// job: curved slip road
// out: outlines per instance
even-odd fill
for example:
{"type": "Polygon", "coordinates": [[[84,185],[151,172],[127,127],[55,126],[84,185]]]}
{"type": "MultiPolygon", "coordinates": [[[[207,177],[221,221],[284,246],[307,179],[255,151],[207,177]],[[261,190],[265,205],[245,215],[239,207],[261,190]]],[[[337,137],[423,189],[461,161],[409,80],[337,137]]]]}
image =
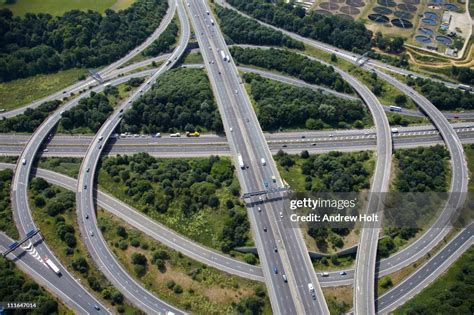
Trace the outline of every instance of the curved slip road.
{"type": "MultiPolygon", "coordinates": [[[[62,112],[71,108],[78,104],[79,100],[90,95],[91,91],[98,92],[104,89],[104,85],[99,85],[89,90],[62,106],[49,116],[37,129],[29,140],[21,154],[15,169],[11,189],[11,194],[13,215],[19,232],[21,236],[36,228],[31,213],[28,202],[28,185],[30,173],[34,158],[42,143],[47,137],[60,119],[62,112]]],[[[47,257],[57,265],[61,270],[63,275],[60,279],[73,291],[75,291],[77,295],[83,297],[77,300],[87,312],[97,312],[93,306],[100,305],[101,307],[99,312],[105,312],[102,304],[94,297],[87,292],[81,284],[74,279],[54,255],[44,242],[36,242],[39,236],[35,236],[32,240],[35,246],[35,250],[43,259],[47,257]]],[[[105,73],[111,71],[130,59],[154,41],[164,30],[172,17],[174,5],[170,4],[170,9],[167,16],[169,20],[164,19],[160,26],[150,38],[138,48],[113,64],[107,67],[105,73]]],[[[121,77],[117,80],[124,82],[135,75],[131,75],[126,77],[121,77]]]]}
{"type": "MultiPolygon", "coordinates": [[[[173,0],[168,0],[168,9],[159,26],[144,42],[130,52],[125,56],[97,72],[104,80],[112,79],[124,71],[117,71],[118,68],[142,52],[162,34],[172,20],[176,10],[176,2],[173,0]]],[[[89,77],[84,80],[73,84],[57,92],[42,98],[19,108],[9,111],[0,114],[0,118],[4,117],[7,118],[15,116],[24,112],[28,108],[35,108],[41,105],[42,103],[71,96],[85,89],[98,85],[97,81],[91,77],[89,77]]],[[[156,61],[160,61],[162,59],[156,59],[156,61]]]]}
{"type": "Polygon", "coordinates": [[[170,312],[183,315],[182,311],[157,298],[127,273],[110,250],[98,226],[95,211],[93,192],[95,171],[100,158],[103,146],[120,122],[124,111],[128,108],[156,83],[157,78],[166,71],[172,68],[186,49],[190,35],[189,23],[186,17],[183,5],[178,0],[177,7],[179,20],[181,25],[179,42],[169,60],[155,71],[141,86],[120,104],[102,126],[92,141],[82,162],[76,188],[76,206],[79,226],[83,240],[93,260],[111,282],[134,304],[145,312],[150,313],[170,312]]]}
{"type": "MultiPolygon", "coordinates": [[[[465,194],[467,190],[467,168],[459,138],[439,110],[424,97],[409,87],[383,72],[371,66],[370,60],[363,67],[377,72],[380,77],[399,89],[416,102],[439,130],[446,144],[451,155],[451,162],[453,167],[453,171],[451,187],[452,198],[448,199],[447,205],[438,223],[442,223],[443,220],[449,220],[454,212],[461,207],[464,202],[465,194]]],[[[257,20],[245,15],[248,17],[259,22],[261,24],[277,30],[295,39],[303,42],[318,49],[331,53],[343,58],[352,63],[357,64],[357,61],[360,56],[341,50],[330,45],[306,38],[257,20]]],[[[375,307],[374,296],[369,297],[370,289],[361,287],[360,295],[357,291],[359,286],[354,286],[355,291],[354,295],[355,309],[356,314],[371,314],[375,313],[375,307]]],[[[437,235],[439,240],[447,233],[447,229],[441,229],[437,235]]],[[[364,283],[366,275],[358,273],[361,279],[356,279],[356,282],[364,283]]],[[[235,10],[235,9],[222,0],[217,0],[218,3],[235,10]]],[[[375,260],[374,265],[369,268],[375,271],[375,260]]],[[[365,261],[364,264],[358,264],[358,266],[366,265],[365,261]]],[[[434,247],[435,242],[430,242],[434,247]]],[[[376,241],[373,245],[377,246],[376,241]]],[[[372,285],[372,291],[374,286],[372,285]]]]}
{"type": "MultiPolygon", "coordinates": [[[[25,249],[28,245],[32,246],[31,242],[27,242],[11,253],[7,255],[7,258],[15,263],[18,268],[27,274],[37,283],[44,287],[74,311],[78,314],[111,314],[100,301],[86,291],[71,274],[67,272],[64,268],[60,268],[62,276],[60,277],[50,270],[44,261],[39,259],[25,249]],[[96,310],[94,306],[99,306],[101,310],[96,310]]],[[[0,252],[4,251],[15,241],[0,231],[0,252]]],[[[39,237],[35,237],[36,247],[43,242],[39,237]]],[[[10,165],[12,169],[15,165],[10,165]]]]}

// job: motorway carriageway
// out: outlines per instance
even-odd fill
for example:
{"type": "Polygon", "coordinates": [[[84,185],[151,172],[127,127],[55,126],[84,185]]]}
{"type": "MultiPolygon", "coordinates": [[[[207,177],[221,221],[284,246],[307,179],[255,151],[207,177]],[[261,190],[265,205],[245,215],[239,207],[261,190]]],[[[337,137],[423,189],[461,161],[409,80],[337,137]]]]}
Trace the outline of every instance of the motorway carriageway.
{"type": "MultiPolygon", "coordinates": [[[[138,211],[109,195],[98,190],[98,205],[122,219],[136,228],[169,247],[179,251],[192,258],[226,272],[259,281],[263,281],[263,276],[260,267],[249,265],[209,249],[186,238],[166,227],[143,215],[138,211]]],[[[473,230],[474,224],[471,224],[446,244],[444,248],[437,253],[401,283],[380,297],[377,303],[379,312],[386,312],[403,303],[436,279],[433,273],[439,274],[451,265],[473,242],[473,230]]],[[[43,178],[49,182],[69,190],[74,190],[76,186],[76,180],[67,176],[44,169],[34,169],[33,172],[38,176],[43,178]]],[[[353,270],[348,270],[347,275],[341,276],[338,271],[331,272],[328,277],[319,277],[322,287],[348,285],[352,285],[353,270]]],[[[29,255],[19,262],[19,267],[40,282],[46,280],[35,278],[38,272],[30,268],[40,264],[29,255]]],[[[5,248],[14,241],[0,233],[0,246],[5,248]]],[[[14,164],[0,163],[0,169],[14,168],[14,164]]],[[[48,272],[45,277],[53,276],[53,281],[58,278],[53,274],[48,272]]],[[[380,277],[387,274],[382,268],[380,277]]],[[[46,283],[47,287],[51,289],[51,284],[46,283]]]]}

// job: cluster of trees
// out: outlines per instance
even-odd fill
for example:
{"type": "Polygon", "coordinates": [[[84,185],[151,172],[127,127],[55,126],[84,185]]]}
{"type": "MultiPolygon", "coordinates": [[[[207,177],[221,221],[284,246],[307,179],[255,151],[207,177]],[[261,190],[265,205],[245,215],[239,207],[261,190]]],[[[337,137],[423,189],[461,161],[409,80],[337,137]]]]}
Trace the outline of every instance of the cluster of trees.
{"type": "Polygon", "coordinates": [[[56,233],[59,239],[63,241],[67,246],[67,253],[72,254],[77,242],[75,235],[75,228],[70,224],[66,223],[64,218],[58,214],[74,211],[75,205],[75,196],[73,192],[56,190],[48,183],[43,178],[36,177],[30,182],[30,187],[33,194],[33,199],[36,206],[43,209],[48,215],[55,218],[55,223],[56,233]]]}
{"type": "Polygon", "coordinates": [[[452,66],[451,71],[451,75],[458,80],[463,83],[467,84],[474,85],[474,70],[470,68],[466,67],[460,67],[452,66]]]}
{"type": "Polygon", "coordinates": [[[306,88],[295,87],[282,83],[263,78],[255,74],[249,73],[245,73],[244,80],[251,85],[251,94],[256,103],[258,108],[257,112],[259,121],[264,130],[277,130],[281,128],[304,128],[315,130],[332,127],[333,128],[344,128],[355,127],[359,128],[364,126],[363,120],[370,120],[366,107],[360,102],[339,98],[306,88]]]}
{"type": "MultiPolygon", "coordinates": [[[[274,158],[282,167],[288,168],[296,165],[300,165],[301,172],[304,176],[305,184],[305,190],[308,192],[318,192],[322,193],[339,192],[359,192],[360,190],[369,188],[370,184],[370,178],[372,171],[369,166],[370,154],[366,151],[350,153],[332,152],[326,154],[310,155],[307,151],[303,151],[299,157],[290,155],[280,150],[274,158]],[[302,160],[297,163],[298,158],[302,160]]],[[[328,252],[329,242],[335,250],[344,247],[344,237],[350,233],[349,227],[326,227],[319,224],[309,224],[307,232],[314,240],[319,250],[323,252],[328,252]]],[[[335,265],[339,264],[337,257],[333,256],[330,261],[335,265]]],[[[321,260],[322,264],[328,265],[329,261],[325,258],[321,260]]]]}
{"type": "Polygon", "coordinates": [[[199,216],[200,212],[209,209],[218,209],[223,208],[230,214],[224,223],[223,229],[219,236],[222,249],[228,251],[235,247],[244,245],[248,238],[249,223],[242,208],[238,206],[239,202],[238,198],[239,190],[234,191],[232,188],[234,180],[233,167],[229,160],[213,156],[209,158],[189,160],[185,159],[156,159],[145,153],[141,153],[131,156],[120,156],[104,159],[102,167],[115,182],[122,183],[126,186],[125,192],[134,202],[137,207],[152,217],[156,217],[156,214],[165,213],[172,208],[174,217],[181,217],[187,221],[199,216]],[[217,197],[218,189],[226,187],[234,194],[233,198],[223,202],[217,197]]]}
{"type": "Polygon", "coordinates": [[[440,83],[418,77],[417,79],[409,78],[407,82],[409,86],[417,86],[426,98],[430,100],[438,109],[444,110],[467,109],[474,109],[474,95],[467,91],[461,91],[463,90],[449,88],[440,83]]]}
{"type": "MultiPolygon", "coordinates": [[[[367,151],[348,153],[337,152],[333,151],[326,154],[312,155],[302,154],[302,157],[306,157],[301,165],[301,173],[306,176],[306,181],[305,190],[315,192],[359,192],[360,190],[369,188],[370,184],[369,180],[372,172],[367,163],[371,157],[367,151]]],[[[285,155],[280,152],[277,155],[278,159],[285,155]]]]}
{"type": "Polygon", "coordinates": [[[403,51],[404,40],[402,37],[398,36],[390,38],[384,38],[382,34],[379,30],[375,35],[373,39],[373,45],[382,50],[387,52],[394,53],[399,53],[403,51]]]}
{"type": "Polygon", "coordinates": [[[228,252],[234,248],[239,246],[245,244],[248,239],[248,233],[250,226],[245,212],[238,212],[234,210],[230,209],[229,215],[230,217],[225,224],[221,236],[222,244],[221,248],[224,252],[228,252]]]}
{"type": "Polygon", "coordinates": [[[114,94],[119,92],[114,86],[112,88],[105,90],[104,93],[99,93],[91,92],[90,97],[81,99],[78,105],[63,113],[60,122],[60,126],[64,131],[73,133],[78,131],[85,132],[96,133],[109,116],[113,111],[113,108],[107,94],[114,94]]]}
{"type": "Polygon", "coordinates": [[[396,191],[389,194],[386,199],[385,218],[384,228],[386,236],[379,241],[378,250],[378,256],[382,258],[387,257],[398,250],[399,246],[403,245],[406,241],[414,237],[420,229],[418,222],[422,224],[429,221],[425,218],[431,218],[441,205],[446,202],[444,194],[436,194],[432,192],[445,192],[447,188],[447,159],[449,159],[449,153],[443,146],[438,145],[433,147],[420,147],[415,149],[403,150],[396,150],[395,155],[398,168],[394,185],[396,191]]]}
{"type": "Polygon", "coordinates": [[[321,85],[334,89],[340,92],[353,93],[350,87],[334,69],[333,67],[324,65],[299,54],[279,49],[259,49],[232,47],[230,51],[237,62],[256,66],[285,73],[312,84],[321,85]]]}
{"type": "Polygon", "coordinates": [[[123,132],[127,131],[134,133],[142,132],[147,133],[165,132],[169,131],[172,132],[182,130],[190,131],[201,130],[211,130],[219,132],[223,130],[222,122],[213,99],[213,96],[207,76],[202,70],[196,69],[185,69],[182,68],[169,71],[160,77],[152,89],[133,104],[132,108],[125,113],[119,129],[123,132]]]}
{"type": "Polygon", "coordinates": [[[168,52],[171,48],[177,41],[177,39],[179,28],[176,22],[176,20],[172,20],[165,31],[160,35],[158,39],[154,41],[151,45],[144,50],[142,54],[145,56],[157,56],[162,53],[168,52]]]}
{"type": "Polygon", "coordinates": [[[103,16],[99,12],[72,10],[59,17],[54,17],[48,14],[27,14],[23,17],[14,17],[11,11],[7,9],[0,10],[0,61],[0,81],[6,81],[42,73],[49,73],[64,69],[76,67],[98,67],[115,61],[142,42],[157,28],[167,9],[167,1],[161,0],[138,0],[125,10],[116,12],[108,8],[103,16]]]}
{"type": "Polygon", "coordinates": [[[34,109],[29,108],[23,113],[10,118],[4,118],[0,120],[0,133],[17,132],[26,132],[30,133],[34,131],[46,118],[51,112],[58,108],[61,103],[60,101],[50,101],[42,104],[38,107],[34,109]]]}
{"type": "Polygon", "coordinates": [[[439,278],[431,285],[396,311],[395,314],[411,314],[415,315],[422,314],[469,314],[473,312],[474,306],[474,249],[471,247],[443,276],[439,278]]]}
{"type": "Polygon", "coordinates": [[[1,171],[0,172],[0,230],[4,232],[11,237],[16,239],[19,238],[19,235],[14,224],[12,224],[13,220],[11,207],[10,200],[10,189],[11,183],[13,176],[13,170],[6,169],[1,171]]]}
{"type": "Polygon", "coordinates": [[[420,147],[415,149],[405,150],[397,150],[395,153],[399,170],[396,175],[397,177],[395,184],[396,189],[401,192],[426,192],[430,191],[437,192],[445,192],[447,187],[446,179],[447,173],[447,159],[449,159],[449,153],[443,146],[438,145],[433,147],[420,147]]]}
{"type": "Polygon", "coordinates": [[[266,295],[264,289],[260,287],[256,287],[254,295],[242,298],[236,306],[236,311],[237,309],[238,314],[252,315],[263,314],[264,300],[266,295]]]}
{"type": "Polygon", "coordinates": [[[230,4],[254,17],[255,18],[275,26],[280,27],[303,36],[315,39],[344,49],[358,51],[360,52],[370,50],[371,44],[372,32],[368,30],[361,21],[352,21],[333,15],[329,16],[323,15],[315,11],[311,11],[307,14],[303,7],[282,1],[272,2],[265,0],[228,0],[230,4]]]}
{"type": "Polygon", "coordinates": [[[228,36],[234,43],[245,44],[263,45],[284,46],[290,48],[300,49],[300,50],[304,49],[304,45],[279,31],[270,28],[262,25],[255,21],[245,17],[233,10],[216,5],[217,16],[221,21],[220,25],[224,34],[228,36]]]}
{"type": "MultiPolygon", "coordinates": [[[[44,290],[36,283],[23,275],[20,271],[17,270],[14,263],[0,256],[0,301],[19,301],[36,303],[37,307],[30,313],[39,314],[56,314],[59,312],[58,307],[58,303],[44,290]]],[[[24,313],[21,311],[13,311],[10,313],[24,313]]]]}

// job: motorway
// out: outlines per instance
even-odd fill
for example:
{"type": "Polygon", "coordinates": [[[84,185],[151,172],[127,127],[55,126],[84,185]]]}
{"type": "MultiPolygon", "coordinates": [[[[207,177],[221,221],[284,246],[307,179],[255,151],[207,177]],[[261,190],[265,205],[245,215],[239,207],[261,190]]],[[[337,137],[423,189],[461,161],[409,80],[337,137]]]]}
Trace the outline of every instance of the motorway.
{"type": "Polygon", "coordinates": [[[131,277],[118,261],[116,257],[109,248],[98,226],[95,210],[93,191],[96,169],[104,145],[120,122],[125,111],[154,85],[158,77],[168,70],[172,68],[185,51],[190,37],[190,26],[182,3],[177,0],[177,7],[180,24],[180,39],[169,60],[155,71],[149,78],[118,106],[97,133],[89,146],[81,165],[76,188],[76,207],[79,226],[84,243],[96,265],[101,269],[104,274],[114,285],[118,289],[134,304],[145,312],[149,313],[172,312],[176,314],[184,314],[180,310],[159,299],[131,277]]]}
{"type": "MultiPolygon", "coordinates": [[[[462,193],[462,188],[466,186],[467,180],[467,174],[465,171],[465,163],[462,154],[462,148],[459,139],[456,135],[452,130],[452,129],[449,125],[444,117],[436,116],[440,113],[436,109],[432,110],[429,105],[433,106],[424,99],[419,97],[416,92],[411,91],[403,85],[401,87],[397,86],[401,82],[398,82],[392,78],[385,74],[386,78],[385,79],[396,86],[401,90],[406,91],[408,95],[414,99],[420,106],[422,106],[423,110],[428,113],[434,122],[437,127],[440,128],[440,131],[444,139],[449,139],[449,140],[453,139],[451,148],[450,145],[451,141],[447,141],[448,148],[450,151],[452,157],[453,171],[453,177],[452,188],[460,187],[462,193]],[[455,164],[460,161],[462,162],[459,164],[455,164]]],[[[268,168],[264,168],[259,165],[259,157],[263,155],[268,158],[269,152],[265,152],[269,150],[262,150],[266,146],[265,141],[257,138],[258,139],[249,138],[248,134],[254,134],[255,128],[257,128],[257,132],[260,129],[257,122],[255,125],[254,121],[257,118],[254,118],[255,115],[252,110],[248,110],[250,107],[237,108],[242,112],[235,114],[238,118],[239,114],[241,119],[240,123],[241,125],[243,121],[243,117],[247,116],[247,123],[251,117],[252,123],[249,124],[249,131],[247,135],[241,135],[241,140],[249,142],[254,143],[255,148],[253,148],[254,152],[249,152],[247,156],[252,157],[253,153],[253,160],[250,158],[251,163],[249,162],[250,165],[255,166],[261,170],[259,170],[260,182],[256,179],[252,184],[252,179],[245,179],[251,184],[257,185],[253,187],[261,186],[261,179],[266,178],[270,178],[267,176],[277,175],[276,169],[274,165],[271,160],[271,155],[269,159],[266,159],[269,167],[268,168]],[[260,152],[259,156],[255,152],[260,152]],[[269,173],[268,169],[271,169],[269,173]],[[261,154],[262,151],[265,153],[261,154]]],[[[282,220],[277,220],[276,228],[273,230],[275,226],[275,222],[271,222],[273,218],[271,212],[268,219],[267,216],[267,221],[270,225],[274,225],[270,231],[272,232],[266,235],[274,234],[278,235],[278,234],[282,235],[288,231],[282,231],[282,229],[279,225],[278,221],[282,220]]],[[[290,266],[291,264],[291,260],[295,261],[299,259],[293,257],[290,253],[287,257],[283,257],[280,261],[281,265],[290,266]]],[[[455,209],[461,205],[462,199],[453,195],[453,198],[449,204],[455,209]]],[[[245,90],[244,92],[239,94],[239,92],[242,92],[238,84],[235,86],[239,88],[235,90],[238,97],[236,98],[242,98],[244,101],[244,105],[248,98],[245,94],[245,90]]],[[[219,62],[220,57],[217,53],[217,51],[213,51],[214,55],[214,60],[216,60],[217,64],[222,68],[228,64],[224,62],[219,62]]],[[[293,237],[293,240],[297,240],[295,244],[301,248],[301,244],[299,244],[298,235],[294,234],[287,234],[286,236],[293,237]]],[[[231,101],[233,97],[232,89],[232,84],[229,84],[226,88],[224,85],[224,89],[227,88],[226,92],[230,92],[230,97],[231,101]]],[[[220,34],[217,32],[213,32],[216,36],[215,40],[218,44],[214,43],[214,47],[219,47],[218,45],[221,38],[219,38],[220,34]]],[[[366,307],[368,306],[361,305],[362,309],[358,311],[355,312],[362,313],[367,310],[369,314],[371,311],[366,307]]],[[[270,209],[274,208],[278,209],[278,204],[273,205],[274,202],[266,202],[270,209]]],[[[306,312],[306,305],[299,305],[298,300],[295,304],[295,309],[302,307],[306,312]]],[[[304,286],[300,286],[295,290],[299,290],[301,294],[305,292],[304,286]]],[[[231,77],[227,81],[237,80],[233,75],[232,71],[226,70],[231,72],[231,77]]],[[[298,261],[297,264],[304,265],[306,264],[305,259],[298,261]]],[[[291,244],[291,238],[289,242],[287,237],[285,240],[285,235],[283,235],[283,243],[287,242],[291,244]]],[[[228,53],[227,49],[223,43],[222,49],[228,53]]],[[[207,46],[201,46],[203,50],[207,51],[207,46]]],[[[82,185],[79,182],[78,187],[80,191],[82,186],[82,185]]],[[[384,73],[380,71],[379,75],[382,77],[384,73]]],[[[234,63],[230,63],[228,67],[232,67],[234,63]]],[[[284,252],[285,250],[285,246],[281,245],[284,252]]],[[[26,164],[30,164],[30,161],[26,160],[26,164]]],[[[206,62],[206,67],[211,68],[206,62]]],[[[202,13],[204,17],[204,11],[201,11],[201,15],[202,13]]],[[[292,295],[295,295],[294,291],[294,287],[293,290],[292,295]]],[[[226,130],[229,135],[229,129],[226,129],[226,130]]],[[[203,26],[203,29],[206,30],[206,27],[203,26]]],[[[313,278],[313,282],[317,283],[317,279],[315,282],[313,278]]],[[[21,168],[20,164],[17,168],[21,168]]],[[[297,277],[300,275],[292,275],[297,277]]],[[[234,156],[237,151],[234,151],[234,156]]],[[[275,212],[273,215],[276,215],[276,210],[275,212]]],[[[307,272],[311,275],[310,271],[307,272]]],[[[239,104],[243,104],[240,101],[239,104]]],[[[232,150],[232,144],[231,146],[231,152],[232,150]]],[[[384,176],[380,178],[386,178],[384,176]]],[[[379,185],[383,187],[383,184],[379,185]]],[[[92,188],[92,185],[88,186],[92,188]]],[[[373,246],[369,247],[373,249],[373,246]]],[[[291,250],[288,247],[287,250],[291,250]]],[[[355,305],[360,304],[359,302],[355,305]]],[[[110,133],[114,130],[112,129],[110,133]]],[[[28,165],[28,170],[30,167],[28,165]]],[[[456,191],[455,189],[451,191],[456,191]]],[[[108,138],[103,137],[106,139],[108,138]]],[[[240,176],[244,177],[243,175],[240,176]]],[[[365,244],[366,242],[362,243],[365,244]]],[[[199,35],[198,38],[199,41],[199,35]]],[[[380,139],[380,137],[377,138],[380,139]]],[[[229,69],[232,70],[234,69],[229,69]]],[[[221,112],[222,114],[222,109],[221,112]]],[[[16,178],[16,173],[15,176],[16,178]]],[[[15,192],[15,187],[14,190],[15,192]]],[[[298,281],[300,280],[295,280],[298,281]]],[[[317,306],[320,307],[322,306],[317,306]]]]}
{"type": "Polygon", "coordinates": [[[392,312],[397,308],[419,293],[431,283],[433,282],[445,272],[451,264],[455,262],[466,250],[474,244],[474,223],[472,223],[460,232],[434,256],[427,262],[399,284],[381,296],[376,301],[377,312],[384,314],[392,312]]]}
{"type": "MultiPolygon", "coordinates": [[[[365,69],[376,72],[382,79],[393,85],[413,100],[423,111],[430,119],[440,132],[447,146],[451,156],[452,173],[452,180],[450,190],[452,192],[451,196],[448,200],[444,213],[440,218],[440,223],[447,218],[451,218],[453,212],[460,208],[464,201],[464,195],[467,190],[467,178],[468,174],[462,146],[459,139],[447,120],[435,106],[417,92],[411,88],[377,68],[372,66],[370,59],[364,66],[365,69]]],[[[354,293],[354,308],[356,314],[375,314],[375,304],[373,292],[373,278],[368,281],[372,281],[372,285],[362,287],[357,285],[357,283],[366,283],[367,276],[361,272],[357,273],[359,278],[355,280],[354,293]]],[[[289,36],[295,39],[303,42],[311,46],[335,55],[356,64],[360,56],[354,54],[314,40],[309,39],[267,24],[257,20],[258,22],[271,28],[276,29],[289,36]]],[[[372,260],[371,270],[375,270],[375,260],[372,260]]],[[[441,239],[443,233],[442,231],[437,239],[441,239]]],[[[371,246],[376,247],[378,243],[374,242],[371,246]]],[[[368,262],[357,265],[361,267],[368,262]]],[[[373,252],[375,251],[372,247],[369,251],[373,252]]],[[[224,0],[218,0],[221,4],[224,0]]],[[[226,3],[222,3],[228,7],[226,3]]]]}
{"type": "MultiPolygon", "coordinates": [[[[218,26],[211,22],[212,13],[208,14],[209,8],[202,0],[189,3],[188,9],[216,99],[234,160],[237,166],[237,173],[243,192],[250,192],[264,190],[271,177],[276,176],[272,187],[281,186],[281,180],[248,97],[218,26]],[[237,158],[240,154],[245,166],[241,168],[237,158]],[[261,163],[262,157],[266,163],[261,163]],[[224,54],[226,61],[220,54],[224,54]]],[[[284,228],[284,220],[276,218],[283,209],[283,201],[263,200],[256,198],[247,204],[247,208],[255,242],[257,246],[272,306],[274,312],[279,314],[310,313],[328,313],[327,306],[301,236],[295,229],[284,228]],[[315,299],[312,298],[308,288],[308,283],[313,283],[315,290],[315,299]],[[287,282],[281,277],[285,274],[287,282]],[[256,211],[259,206],[261,211],[256,211]]]]}
{"type": "MultiPolygon", "coordinates": [[[[203,135],[199,138],[164,138],[158,139],[150,136],[117,138],[109,140],[105,147],[104,153],[113,156],[120,154],[132,154],[144,152],[156,157],[195,157],[215,155],[231,155],[225,137],[214,135],[203,135]]],[[[271,152],[275,154],[280,150],[290,153],[298,154],[305,150],[311,153],[321,153],[333,151],[339,151],[348,152],[366,150],[376,150],[376,139],[373,128],[363,130],[354,130],[326,131],[304,133],[305,139],[301,139],[301,133],[297,132],[265,134],[271,152]]],[[[399,127],[400,133],[392,135],[394,148],[414,148],[420,146],[430,146],[444,143],[438,132],[431,126],[399,127]]],[[[63,135],[55,135],[45,147],[48,152],[42,152],[40,156],[47,157],[57,156],[62,157],[83,157],[92,140],[92,136],[84,135],[73,136],[63,135]]],[[[5,135],[0,135],[0,155],[7,156],[18,156],[29,136],[25,135],[5,135]]],[[[462,142],[466,144],[474,143],[474,129],[467,124],[455,124],[455,129],[462,142]]]]}
{"type": "MultiPolygon", "coordinates": [[[[72,310],[79,314],[88,314],[92,313],[107,314],[111,314],[99,301],[80,286],[74,277],[65,270],[61,270],[62,276],[58,277],[54,272],[53,273],[43,260],[39,260],[33,255],[37,254],[32,249],[31,242],[27,242],[6,257],[14,262],[18,268],[30,276],[38,284],[47,288],[53,295],[57,297],[72,310]],[[96,311],[95,306],[102,307],[96,311]]],[[[3,252],[15,241],[0,231],[0,251],[3,252]]],[[[43,241],[38,237],[36,237],[34,246],[43,241]]]]}
{"type": "MultiPolygon", "coordinates": [[[[190,257],[221,270],[258,281],[264,281],[261,267],[249,265],[208,249],[202,245],[196,244],[143,215],[136,210],[114,198],[99,191],[97,197],[99,206],[119,217],[138,229],[146,233],[158,241],[177,250],[190,257]]],[[[446,244],[444,248],[432,257],[414,273],[409,276],[401,283],[380,297],[376,304],[380,313],[386,313],[393,310],[415,295],[433,281],[444,271],[466,250],[473,244],[473,223],[459,233],[459,234],[446,244]]],[[[66,303],[75,309],[74,301],[67,296],[63,296],[62,290],[57,290],[53,282],[58,279],[53,273],[43,273],[44,266],[28,254],[20,260],[16,260],[20,268],[57,295],[63,298],[66,303]]],[[[48,170],[36,169],[35,174],[51,183],[73,191],[76,186],[76,180],[48,170]]],[[[331,272],[328,277],[320,277],[320,281],[323,287],[351,285],[353,277],[353,270],[347,270],[347,275],[341,277],[338,272],[331,272]]],[[[0,233],[0,246],[5,248],[13,241],[0,233]]],[[[14,168],[13,164],[0,163],[0,169],[14,168]]],[[[396,271],[382,269],[379,275],[381,277],[396,271]]]]}
{"type": "MultiPolygon", "coordinates": [[[[20,155],[19,162],[15,168],[11,194],[13,215],[20,235],[23,236],[32,229],[36,228],[31,213],[28,200],[28,185],[31,168],[36,154],[43,142],[48,136],[60,119],[63,112],[78,104],[79,100],[90,95],[90,91],[99,92],[104,88],[103,84],[90,89],[63,105],[53,113],[38,127],[36,131],[29,140],[20,155]]],[[[101,312],[105,313],[104,306],[94,297],[87,292],[80,283],[74,279],[54,255],[44,242],[36,242],[38,235],[33,240],[36,250],[40,257],[47,257],[59,267],[63,275],[58,282],[61,286],[60,289],[68,293],[73,293],[69,298],[74,299],[78,305],[88,313],[97,312],[94,306],[97,305],[101,312]]],[[[174,14],[174,5],[170,2],[170,9],[158,28],[146,42],[129,54],[111,65],[105,68],[101,74],[107,74],[129,60],[157,38],[164,30],[174,14]]],[[[128,77],[120,77],[118,80],[125,82],[132,76],[128,77]]],[[[73,88],[83,89],[84,87],[79,88],[75,84],[73,88]]],[[[36,103],[29,104],[34,107],[36,103]]],[[[10,111],[8,115],[14,115],[10,111]]],[[[92,83],[89,78],[88,82],[92,83]]]]}

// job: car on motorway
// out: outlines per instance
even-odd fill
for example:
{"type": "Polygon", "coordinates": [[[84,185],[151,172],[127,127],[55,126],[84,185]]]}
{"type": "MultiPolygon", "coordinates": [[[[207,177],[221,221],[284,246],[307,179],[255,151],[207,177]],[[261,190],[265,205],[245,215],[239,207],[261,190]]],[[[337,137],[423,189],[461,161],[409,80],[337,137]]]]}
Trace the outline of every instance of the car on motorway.
{"type": "Polygon", "coordinates": [[[89,215],[87,213],[85,217],[87,219],[89,219],[89,215]]]}
{"type": "Polygon", "coordinates": [[[93,307],[97,310],[100,310],[100,307],[97,305],[96,305],[93,307]]]}
{"type": "Polygon", "coordinates": [[[26,159],[23,159],[22,162],[23,165],[26,165],[26,159]]]}
{"type": "Polygon", "coordinates": [[[263,228],[264,232],[267,232],[267,227],[265,225],[263,228]]]}
{"type": "Polygon", "coordinates": [[[274,252],[278,252],[278,250],[276,246],[274,248],[274,252]]]}
{"type": "Polygon", "coordinates": [[[304,135],[302,135],[301,138],[304,139],[307,137],[304,135]]]}
{"type": "Polygon", "coordinates": [[[313,146],[314,146],[318,145],[315,143],[310,144],[313,146]]]}
{"type": "Polygon", "coordinates": [[[283,218],[283,212],[280,212],[280,218],[283,218]]]}
{"type": "Polygon", "coordinates": [[[268,182],[265,181],[264,184],[264,185],[267,189],[269,185],[268,182]]]}
{"type": "Polygon", "coordinates": [[[48,152],[48,149],[46,148],[42,150],[44,151],[42,152],[48,152]]]}
{"type": "Polygon", "coordinates": [[[274,269],[273,269],[275,274],[278,274],[278,269],[275,265],[274,269]]]}
{"type": "Polygon", "coordinates": [[[322,275],[320,276],[325,277],[329,277],[329,273],[328,272],[324,272],[320,274],[322,275]]]}
{"type": "Polygon", "coordinates": [[[230,132],[233,132],[233,128],[231,127],[229,128],[230,132]]]}
{"type": "Polygon", "coordinates": [[[86,170],[87,174],[90,170],[90,168],[87,168],[86,170]]]}
{"type": "Polygon", "coordinates": [[[261,207],[257,207],[258,212],[261,212],[261,207]]]}
{"type": "Polygon", "coordinates": [[[87,185],[84,185],[84,190],[88,189],[87,188],[87,185]]]}
{"type": "Polygon", "coordinates": [[[339,274],[342,276],[344,276],[348,274],[344,271],[341,271],[339,274]]]}
{"type": "Polygon", "coordinates": [[[273,183],[276,183],[276,178],[273,174],[271,178],[273,183]]]}
{"type": "Polygon", "coordinates": [[[282,276],[284,282],[286,283],[287,281],[287,277],[284,273],[282,276]]]}
{"type": "Polygon", "coordinates": [[[90,236],[94,236],[94,235],[93,231],[90,231],[90,236]]]}

